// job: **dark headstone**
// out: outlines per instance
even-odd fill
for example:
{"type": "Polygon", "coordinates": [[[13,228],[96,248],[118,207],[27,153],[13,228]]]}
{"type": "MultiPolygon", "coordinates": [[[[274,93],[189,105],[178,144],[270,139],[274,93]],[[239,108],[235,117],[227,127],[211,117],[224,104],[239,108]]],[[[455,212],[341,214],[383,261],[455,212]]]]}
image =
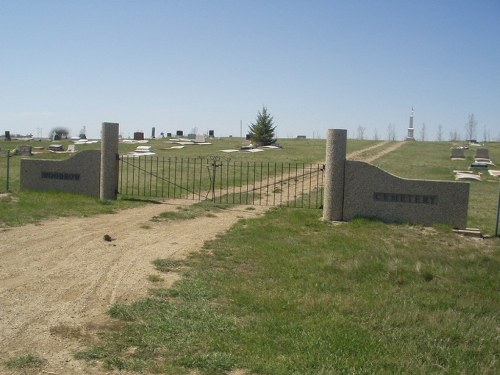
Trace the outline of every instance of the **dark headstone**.
{"type": "Polygon", "coordinates": [[[462,148],[452,148],[451,151],[451,159],[465,159],[465,150],[462,148]]]}
{"type": "Polygon", "coordinates": [[[20,146],[17,149],[18,154],[22,156],[31,156],[32,154],[32,146],[24,145],[20,146]]]}
{"type": "Polygon", "coordinates": [[[489,154],[489,152],[487,148],[479,148],[476,150],[475,159],[490,159],[489,154]]]}
{"type": "Polygon", "coordinates": [[[64,151],[64,149],[63,145],[57,144],[53,144],[49,145],[49,150],[52,151],[64,151]]]}

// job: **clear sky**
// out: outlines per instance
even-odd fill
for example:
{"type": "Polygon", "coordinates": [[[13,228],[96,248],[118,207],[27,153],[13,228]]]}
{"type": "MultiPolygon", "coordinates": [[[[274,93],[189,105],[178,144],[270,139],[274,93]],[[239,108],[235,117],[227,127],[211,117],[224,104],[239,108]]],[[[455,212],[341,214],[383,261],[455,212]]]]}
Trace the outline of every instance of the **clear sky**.
{"type": "Polygon", "coordinates": [[[415,137],[420,139],[425,124],[425,140],[435,140],[440,126],[443,140],[448,140],[452,131],[464,137],[469,114],[475,114],[478,140],[500,138],[500,0],[328,0],[178,0],[0,0],[0,131],[46,137],[54,127],[66,127],[74,137],[85,127],[89,138],[100,137],[101,122],[119,122],[122,136],[131,138],[134,132],[143,131],[148,138],[154,126],[157,134],[178,131],[204,133],[214,129],[216,136],[243,136],[264,105],[274,118],[278,138],[302,136],[324,138],[329,128],[348,129],[348,137],[355,138],[360,127],[365,129],[364,138],[387,139],[389,126],[393,126],[398,140],[406,137],[411,107],[415,109],[415,137]]]}

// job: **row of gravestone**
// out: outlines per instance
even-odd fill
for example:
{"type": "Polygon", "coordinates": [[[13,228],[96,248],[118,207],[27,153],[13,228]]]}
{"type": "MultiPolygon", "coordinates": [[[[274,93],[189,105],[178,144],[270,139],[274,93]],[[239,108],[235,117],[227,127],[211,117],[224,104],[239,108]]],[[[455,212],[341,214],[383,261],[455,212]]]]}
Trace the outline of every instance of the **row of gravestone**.
{"type": "MultiPolygon", "coordinates": [[[[33,147],[28,145],[20,145],[22,146],[18,146],[16,150],[16,154],[22,156],[29,156],[33,155],[33,147]]],[[[61,145],[55,144],[49,146],[49,151],[56,152],[63,152],[65,151],[63,146],[61,145]]],[[[70,146],[69,144],[66,152],[71,153],[76,151],[75,145],[71,144],[70,146]]]]}
{"type": "MultiPolygon", "coordinates": [[[[488,160],[490,160],[489,153],[488,149],[484,148],[478,148],[474,157],[475,160],[483,159],[488,160]]],[[[452,148],[451,151],[451,158],[454,159],[465,159],[465,148],[452,148]]]]}
{"type": "MultiPolygon", "coordinates": [[[[470,168],[488,169],[490,165],[494,165],[490,158],[488,148],[478,148],[474,157],[474,162],[470,164],[470,168]]],[[[451,160],[465,160],[465,148],[451,148],[451,160]]]]}

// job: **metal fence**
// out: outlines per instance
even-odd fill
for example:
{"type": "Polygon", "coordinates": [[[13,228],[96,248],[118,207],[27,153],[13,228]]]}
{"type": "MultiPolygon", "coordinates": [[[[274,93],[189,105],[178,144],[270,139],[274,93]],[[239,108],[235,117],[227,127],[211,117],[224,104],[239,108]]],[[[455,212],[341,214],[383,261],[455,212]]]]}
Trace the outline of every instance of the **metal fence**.
{"type": "Polygon", "coordinates": [[[150,197],[174,199],[178,198],[198,200],[210,200],[217,203],[275,206],[280,205],[309,208],[321,208],[323,200],[323,190],[324,166],[295,163],[256,162],[236,161],[217,156],[201,158],[172,158],[153,156],[145,156],[133,157],[125,155],[120,157],[119,192],[124,197],[150,197]]]}
{"type": "Polygon", "coordinates": [[[10,160],[12,156],[9,150],[0,150],[0,193],[6,192],[10,192],[10,171],[11,167],[10,164],[10,160]]]}

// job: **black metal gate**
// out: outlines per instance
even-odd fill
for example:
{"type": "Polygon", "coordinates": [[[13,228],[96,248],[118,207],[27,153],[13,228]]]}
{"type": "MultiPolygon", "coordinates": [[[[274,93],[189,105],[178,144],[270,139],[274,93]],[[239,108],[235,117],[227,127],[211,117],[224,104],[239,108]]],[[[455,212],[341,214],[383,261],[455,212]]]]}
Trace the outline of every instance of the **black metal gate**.
{"type": "Polygon", "coordinates": [[[12,156],[9,150],[0,150],[0,193],[5,192],[10,192],[10,171],[11,167],[10,164],[10,160],[12,156]]]}
{"type": "Polygon", "coordinates": [[[141,197],[175,199],[209,200],[218,203],[253,205],[284,205],[294,207],[321,208],[323,200],[323,192],[324,164],[310,165],[299,163],[284,163],[233,161],[227,158],[216,156],[200,158],[171,158],[155,156],[140,156],[136,157],[124,155],[120,157],[119,193],[125,197],[141,197]]]}

